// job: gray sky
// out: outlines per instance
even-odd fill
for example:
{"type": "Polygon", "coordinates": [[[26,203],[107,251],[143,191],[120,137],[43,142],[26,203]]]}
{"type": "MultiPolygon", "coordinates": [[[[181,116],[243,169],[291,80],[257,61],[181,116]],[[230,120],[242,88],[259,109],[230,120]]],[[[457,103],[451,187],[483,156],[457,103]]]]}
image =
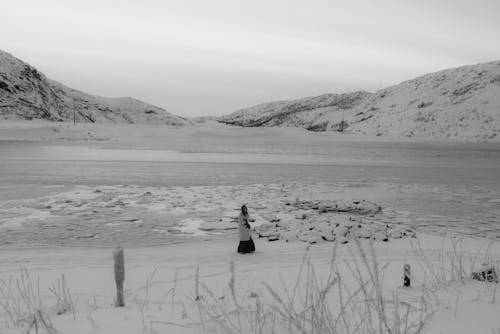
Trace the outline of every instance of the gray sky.
{"type": "Polygon", "coordinates": [[[0,16],[1,48],[37,67],[49,77],[82,91],[105,96],[133,96],[183,116],[222,115],[240,108],[263,102],[336,92],[340,93],[356,90],[372,91],[429,72],[451,67],[500,59],[500,0],[347,0],[343,1],[327,0],[181,0],[177,1],[127,0],[0,0],[1,8],[0,16]]]}

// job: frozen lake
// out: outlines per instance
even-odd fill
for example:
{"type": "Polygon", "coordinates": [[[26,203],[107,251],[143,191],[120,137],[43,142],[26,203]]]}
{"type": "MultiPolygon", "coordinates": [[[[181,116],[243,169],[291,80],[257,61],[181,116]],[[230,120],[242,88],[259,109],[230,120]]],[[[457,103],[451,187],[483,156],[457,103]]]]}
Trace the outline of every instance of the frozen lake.
{"type": "Polygon", "coordinates": [[[235,139],[233,149],[198,138],[200,144],[197,149],[196,142],[177,150],[173,147],[127,149],[118,144],[105,143],[82,145],[20,141],[0,141],[0,243],[4,246],[77,245],[108,245],[115,242],[143,245],[167,243],[194,237],[213,238],[232,231],[200,232],[197,225],[227,222],[241,202],[248,202],[256,216],[262,218],[278,211],[280,202],[287,198],[367,199],[382,204],[383,212],[379,219],[389,223],[405,223],[423,230],[500,237],[500,144],[471,144],[343,141],[339,142],[324,140],[314,145],[299,142],[254,146],[235,139]]]}

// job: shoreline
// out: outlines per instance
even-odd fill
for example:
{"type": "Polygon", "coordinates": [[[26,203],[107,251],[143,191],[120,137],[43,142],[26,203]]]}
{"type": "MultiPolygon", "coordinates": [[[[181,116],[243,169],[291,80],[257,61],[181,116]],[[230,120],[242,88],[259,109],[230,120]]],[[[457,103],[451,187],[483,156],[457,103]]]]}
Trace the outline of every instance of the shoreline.
{"type": "Polygon", "coordinates": [[[455,144],[460,146],[489,145],[496,146],[500,144],[500,138],[497,137],[489,140],[471,140],[463,139],[416,137],[391,137],[362,135],[355,133],[339,133],[334,131],[314,132],[299,127],[249,127],[233,126],[215,122],[200,123],[191,125],[181,126],[105,123],[79,123],[75,125],[71,122],[54,122],[39,120],[24,121],[14,120],[3,120],[0,124],[0,140],[12,140],[47,141],[97,143],[104,145],[108,142],[144,138],[156,138],[184,132],[194,135],[205,135],[217,137],[224,137],[247,136],[253,133],[258,133],[275,137],[286,137],[290,135],[297,135],[314,138],[320,141],[324,139],[357,143],[370,142],[377,144],[385,144],[397,142],[408,144],[423,144],[452,146],[455,144]],[[145,128],[150,130],[148,134],[144,135],[145,128]]]}
{"type": "MultiPolygon", "coordinates": [[[[94,246],[90,247],[85,245],[65,246],[50,245],[33,247],[27,246],[14,247],[0,246],[1,252],[29,252],[41,250],[49,252],[53,251],[55,252],[67,250],[75,251],[80,250],[90,250],[98,252],[101,251],[111,251],[118,247],[137,251],[160,250],[181,245],[191,246],[233,242],[237,247],[238,241],[238,234],[235,232],[231,234],[226,234],[214,235],[213,238],[205,239],[201,237],[195,237],[170,243],[150,245],[131,245],[124,247],[119,244],[107,247],[103,246],[94,246]],[[231,241],[227,241],[228,237],[232,237],[231,241]]],[[[412,240],[417,241],[430,241],[434,248],[437,240],[443,241],[446,240],[461,240],[476,246],[480,244],[491,242],[500,244],[500,238],[491,237],[454,234],[453,233],[438,235],[427,232],[421,232],[417,231],[416,237],[395,239],[391,239],[387,242],[370,239],[358,238],[363,243],[367,243],[374,242],[382,248],[393,245],[398,245],[412,240]]],[[[318,243],[312,244],[298,240],[288,241],[283,240],[269,241],[264,238],[256,237],[254,232],[252,232],[253,240],[257,240],[262,245],[284,244],[285,245],[303,245],[304,249],[308,247],[334,247],[336,241],[323,241],[318,243]]]]}

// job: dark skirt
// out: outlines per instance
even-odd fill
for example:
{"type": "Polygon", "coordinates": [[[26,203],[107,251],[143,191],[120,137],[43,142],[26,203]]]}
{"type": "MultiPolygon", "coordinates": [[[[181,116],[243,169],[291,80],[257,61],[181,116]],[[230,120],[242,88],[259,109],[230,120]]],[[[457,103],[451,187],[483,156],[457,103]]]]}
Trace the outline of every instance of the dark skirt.
{"type": "Polygon", "coordinates": [[[238,253],[251,253],[255,251],[255,246],[253,241],[250,237],[250,240],[246,241],[240,241],[238,248],[238,253]]]}

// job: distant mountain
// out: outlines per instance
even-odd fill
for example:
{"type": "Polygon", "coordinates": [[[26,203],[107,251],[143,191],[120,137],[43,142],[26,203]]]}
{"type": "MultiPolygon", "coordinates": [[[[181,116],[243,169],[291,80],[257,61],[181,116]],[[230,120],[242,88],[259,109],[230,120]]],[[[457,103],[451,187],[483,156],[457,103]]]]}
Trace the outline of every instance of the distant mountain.
{"type": "Polygon", "coordinates": [[[479,141],[500,139],[500,61],[450,69],[425,75],[373,93],[361,92],[342,94],[328,94],[295,100],[266,103],[243,109],[217,119],[222,123],[248,127],[261,126],[285,126],[300,127],[315,131],[336,131],[378,136],[403,137],[423,137],[435,139],[454,139],[479,141]]]}
{"type": "Polygon", "coordinates": [[[0,119],[40,119],[52,121],[73,121],[73,117],[77,122],[108,123],[130,123],[180,125],[191,124],[191,121],[169,113],[163,109],[129,97],[117,98],[110,98],[97,96],[84,93],[47,78],[35,68],[5,52],[0,50],[0,119]]]}
{"type": "Polygon", "coordinates": [[[211,122],[217,122],[219,117],[217,116],[197,116],[199,117],[195,117],[191,118],[191,122],[192,121],[196,124],[201,124],[211,122]]]}

